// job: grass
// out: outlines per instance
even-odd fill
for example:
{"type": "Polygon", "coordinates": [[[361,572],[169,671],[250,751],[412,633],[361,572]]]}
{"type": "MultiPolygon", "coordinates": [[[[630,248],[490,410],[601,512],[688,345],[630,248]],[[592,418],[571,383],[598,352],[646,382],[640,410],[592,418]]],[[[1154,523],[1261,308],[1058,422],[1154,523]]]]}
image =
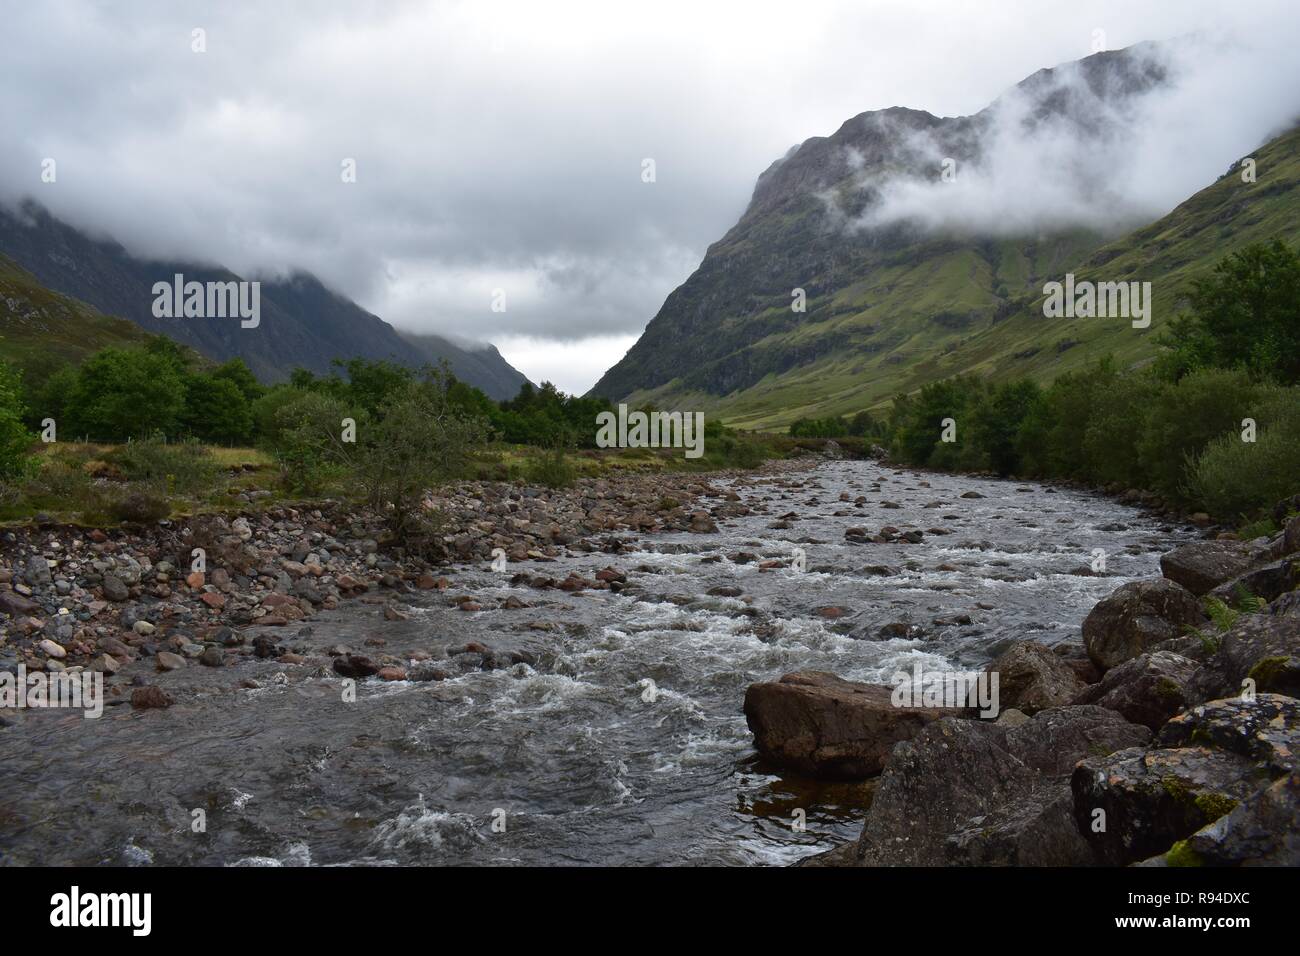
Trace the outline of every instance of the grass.
{"type": "MultiPolygon", "coordinates": [[[[36,447],[37,474],[15,494],[0,496],[0,522],[25,522],[41,512],[66,523],[90,527],[111,525],[130,513],[146,514],[162,500],[167,510],[153,518],[250,509],[246,492],[267,492],[251,506],[261,508],[300,498],[285,493],[275,458],[259,448],[200,446],[210,472],[198,470],[187,458],[201,449],[166,446],[148,453],[125,445],[61,442],[36,447]],[[163,468],[156,467],[155,456],[163,454],[163,468]]],[[[761,441],[731,437],[728,454],[711,450],[707,439],[705,458],[685,460],[682,449],[639,448],[564,450],[558,459],[543,462],[547,455],[534,446],[492,443],[473,452],[466,478],[490,481],[519,481],[562,488],[582,477],[597,478],[625,474],[700,472],[750,466],[768,455],[783,456],[800,447],[820,447],[820,440],[761,441]],[[736,452],[743,445],[749,456],[736,452]]],[[[348,496],[349,488],[327,488],[330,496],[348,496]]]]}
{"type": "Polygon", "coordinates": [[[47,369],[66,362],[75,363],[104,347],[126,347],[144,344],[150,336],[146,331],[128,320],[106,316],[79,300],[46,289],[30,274],[6,257],[0,255],[0,358],[26,370],[47,369]]]}

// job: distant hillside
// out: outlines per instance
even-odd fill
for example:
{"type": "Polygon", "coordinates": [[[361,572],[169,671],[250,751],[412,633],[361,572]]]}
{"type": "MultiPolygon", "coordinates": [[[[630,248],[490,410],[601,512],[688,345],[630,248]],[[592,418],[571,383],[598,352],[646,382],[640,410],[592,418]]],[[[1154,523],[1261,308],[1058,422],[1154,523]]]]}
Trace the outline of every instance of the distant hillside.
{"type": "Polygon", "coordinates": [[[49,289],[79,299],[105,314],[120,316],[151,332],[164,334],[214,359],[242,358],[259,378],[269,383],[285,379],[295,366],[326,374],[335,358],[385,359],[412,366],[446,359],[457,376],[497,398],[514,396],[523,377],[493,349],[471,353],[435,336],[424,336],[417,350],[389,324],[331,290],[308,272],[261,284],[261,319],[258,328],[242,329],[237,319],[156,318],[152,312],[154,283],[183,273],[186,281],[233,281],[241,278],[221,267],[179,262],[155,262],[136,259],[116,242],[93,240],[30,201],[14,212],[0,209],[0,253],[9,257],[49,289]]]}
{"type": "Polygon", "coordinates": [[[462,380],[474,384],[490,396],[499,400],[515,397],[524,383],[528,381],[527,377],[510,365],[493,345],[473,350],[459,347],[439,336],[428,334],[418,334],[399,330],[400,337],[434,364],[445,358],[449,363],[455,375],[462,380]]]}
{"type": "MultiPolygon", "coordinates": [[[[634,347],[596,383],[593,393],[619,400],[704,410],[742,427],[781,427],[803,415],[845,414],[882,405],[900,393],[961,372],[1049,377],[1110,350],[1131,363],[1152,355],[1161,320],[1172,317],[1185,278],[1247,242],[1263,238],[1300,239],[1295,133],[1286,135],[1257,151],[1259,182],[1245,185],[1234,174],[1195,196],[1158,222],[1127,235],[1133,224],[1104,234],[1083,229],[998,236],[928,230],[909,222],[870,223],[870,215],[891,183],[937,177],[938,157],[955,156],[962,168],[978,167],[997,122],[997,103],[973,116],[949,118],[898,108],[860,114],[829,137],[814,137],[789,152],[759,177],[749,206],[739,222],[708,250],[698,270],[669,296],[634,347]],[[1121,320],[1045,320],[1041,311],[1042,285],[1069,270],[1083,278],[1152,280],[1157,322],[1140,332],[1121,320]],[[806,312],[790,309],[795,287],[806,291],[806,312]]],[[[1115,137],[1110,119],[1168,80],[1150,44],[1096,55],[1032,75],[1012,90],[1016,104],[1027,103],[1020,125],[1031,137],[1042,123],[1083,143],[1115,137]]]]}
{"type": "Polygon", "coordinates": [[[48,290],[32,275],[5,256],[0,255],[0,358],[32,371],[51,368],[66,361],[76,362],[98,349],[110,346],[127,347],[143,343],[149,335],[138,326],[124,319],[109,317],[83,302],[48,290]]]}

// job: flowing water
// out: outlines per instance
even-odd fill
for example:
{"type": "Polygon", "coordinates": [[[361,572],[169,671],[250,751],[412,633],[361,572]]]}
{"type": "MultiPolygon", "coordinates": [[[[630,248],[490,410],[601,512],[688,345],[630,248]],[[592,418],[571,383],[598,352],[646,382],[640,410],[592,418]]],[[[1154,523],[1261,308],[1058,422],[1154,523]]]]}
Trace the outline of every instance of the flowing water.
{"type": "Polygon", "coordinates": [[[409,620],[386,621],[380,604],[352,601],[280,632],[283,644],[320,655],[332,645],[401,656],[477,642],[532,661],[435,682],[358,682],[355,702],[344,701],[342,680],[321,668],[256,661],[155,675],[144,661],[124,669],[167,687],[178,703],[160,712],[111,705],[97,721],[61,711],[10,711],[13,725],[0,731],[0,862],[12,864],[784,864],[857,837],[867,785],[820,785],[779,774],[756,761],[741,707],[747,685],[795,670],[822,669],[853,680],[888,682],[899,669],[977,669],[1013,640],[1080,641],[1080,622],[1094,603],[1126,580],[1158,574],[1158,557],[1189,534],[1097,495],[1032,485],[898,471],[870,462],[830,462],[805,473],[733,483],[755,514],[726,522],[718,535],[671,534],[642,537],[636,553],[579,555],[546,563],[455,569],[453,591],[402,594],[409,620]],[[572,569],[589,576],[610,563],[628,572],[635,593],[540,591],[507,583],[521,569],[562,579],[572,569]],[[845,539],[847,527],[949,530],[914,544],[857,544],[845,539]],[[470,614],[446,605],[448,594],[473,593],[490,610],[470,614]],[[759,560],[790,558],[799,548],[808,569],[759,570],[759,560]],[[1105,551],[1105,575],[1088,575],[1097,548],[1105,551]],[[531,607],[496,609],[511,594],[531,607]],[[848,611],[836,620],[816,613],[829,605],[848,611]],[[705,593],[735,587],[735,598],[705,593]],[[807,829],[791,825],[802,809],[807,829]]]}

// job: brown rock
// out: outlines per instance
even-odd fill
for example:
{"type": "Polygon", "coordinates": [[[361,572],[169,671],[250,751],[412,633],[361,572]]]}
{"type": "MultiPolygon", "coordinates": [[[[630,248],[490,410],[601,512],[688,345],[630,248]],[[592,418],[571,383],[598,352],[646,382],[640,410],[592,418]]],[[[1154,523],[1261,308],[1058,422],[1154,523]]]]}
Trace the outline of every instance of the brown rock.
{"type": "Polygon", "coordinates": [[[133,689],[131,696],[131,704],[134,709],[158,709],[170,707],[174,703],[174,699],[160,687],[152,685],[133,689]]]}
{"type": "Polygon", "coordinates": [[[163,671],[170,671],[182,669],[186,666],[186,660],[181,656],[171,652],[165,651],[159,651],[156,655],[156,669],[163,671]]]}
{"type": "Polygon", "coordinates": [[[894,707],[889,686],[852,683],[825,672],[802,672],[784,675],[779,681],[752,684],[745,694],[744,711],[758,751],[771,760],[807,774],[842,779],[864,778],[880,772],[895,742],[913,737],[924,725],[946,713],[939,708],[894,707]]]}

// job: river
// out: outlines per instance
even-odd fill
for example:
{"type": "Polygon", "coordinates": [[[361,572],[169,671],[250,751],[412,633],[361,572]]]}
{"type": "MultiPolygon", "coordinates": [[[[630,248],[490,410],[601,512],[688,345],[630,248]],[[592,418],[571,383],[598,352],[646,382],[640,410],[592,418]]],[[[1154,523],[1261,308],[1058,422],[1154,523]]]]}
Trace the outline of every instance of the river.
{"type": "Polygon", "coordinates": [[[816,785],[757,764],[741,707],[747,685],[799,669],[822,669],[853,680],[886,682],[919,659],[926,669],[975,669],[1014,640],[1080,641],[1080,623],[1092,605],[1124,581],[1158,574],[1158,556],[1192,535],[1099,495],[1030,484],[901,471],[868,461],[838,461],[802,473],[727,481],[755,513],[723,524],[720,533],[645,535],[632,553],[575,555],[555,561],[452,569],[453,590],[402,595],[407,621],[385,621],[382,604],[350,601],[303,624],[277,629],[284,644],[322,659],[328,647],[439,657],[472,641],[515,656],[519,663],[435,681],[359,682],[355,701],[344,700],[343,681],[323,667],[259,661],[155,675],[145,661],[131,666],[178,698],[166,711],[110,706],[99,720],[59,711],[20,711],[0,736],[0,862],[7,864],[391,865],[786,864],[857,837],[870,784],[816,785]],[[540,590],[508,583],[520,570],[561,578],[574,569],[588,577],[609,564],[628,572],[629,592],[540,590]],[[886,525],[925,532],[920,543],[854,543],[844,530],[886,525]],[[465,613],[447,604],[449,593],[496,599],[514,595],[528,607],[465,613]],[[799,548],[807,568],[759,569],[762,560],[790,560],[799,548]],[[1097,548],[1105,551],[1105,573],[1087,574],[1097,548]],[[846,610],[838,619],[817,612],[828,606],[846,610]]]}

